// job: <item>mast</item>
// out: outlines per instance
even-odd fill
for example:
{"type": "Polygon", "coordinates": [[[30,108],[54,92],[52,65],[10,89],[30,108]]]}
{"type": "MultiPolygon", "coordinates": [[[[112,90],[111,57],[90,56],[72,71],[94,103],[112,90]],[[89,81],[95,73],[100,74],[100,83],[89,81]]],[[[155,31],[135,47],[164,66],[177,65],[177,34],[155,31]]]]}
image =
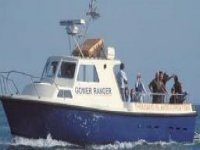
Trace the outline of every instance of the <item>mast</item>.
{"type": "Polygon", "coordinates": [[[84,57],[84,55],[81,48],[80,43],[84,41],[86,37],[90,23],[95,20],[99,18],[100,16],[100,15],[97,11],[97,0],[90,0],[89,4],[89,8],[85,15],[85,19],[80,19],[66,20],[62,20],[60,21],[60,25],[65,27],[67,35],[68,35],[68,39],[69,47],[71,55],[72,55],[72,50],[73,52],[74,47],[77,47],[80,53],[81,57],[84,57]],[[73,47],[72,48],[72,44],[73,42],[75,46],[73,47]]]}

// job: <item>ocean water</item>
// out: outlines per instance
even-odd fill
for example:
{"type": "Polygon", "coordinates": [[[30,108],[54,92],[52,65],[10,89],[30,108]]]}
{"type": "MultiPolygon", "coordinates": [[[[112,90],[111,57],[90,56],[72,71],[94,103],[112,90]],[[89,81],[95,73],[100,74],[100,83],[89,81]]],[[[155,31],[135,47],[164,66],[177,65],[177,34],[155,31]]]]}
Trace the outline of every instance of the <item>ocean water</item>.
{"type": "MultiPolygon", "coordinates": [[[[28,150],[26,149],[35,150],[33,149],[40,150],[46,149],[51,150],[82,150],[86,149],[103,150],[116,150],[120,149],[133,150],[177,150],[199,150],[200,148],[200,114],[197,118],[196,125],[196,134],[194,139],[192,143],[188,143],[166,142],[161,142],[149,143],[143,140],[140,140],[136,142],[128,142],[122,143],[116,142],[115,144],[101,145],[92,145],[84,147],[83,147],[76,145],[71,144],[66,142],[60,141],[55,140],[51,138],[51,135],[48,135],[46,139],[29,139],[21,137],[15,136],[10,135],[10,131],[5,115],[4,111],[0,102],[0,150],[28,150]]],[[[195,105],[197,106],[194,106],[198,113],[199,115],[200,113],[200,105],[195,105]]]]}

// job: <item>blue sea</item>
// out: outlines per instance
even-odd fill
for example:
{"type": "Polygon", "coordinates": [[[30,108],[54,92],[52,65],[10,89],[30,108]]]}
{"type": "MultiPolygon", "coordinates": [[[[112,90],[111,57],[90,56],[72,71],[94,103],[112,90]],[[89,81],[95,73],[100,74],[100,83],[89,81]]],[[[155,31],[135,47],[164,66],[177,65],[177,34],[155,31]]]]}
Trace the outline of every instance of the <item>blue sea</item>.
{"type": "MultiPolygon", "coordinates": [[[[72,150],[80,150],[87,149],[102,150],[106,149],[107,150],[116,150],[120,149],[133,150],[178,150],[176,149],[185,150],[199,150],[200,148],[200,116],[197,117],[196,128],[196,134],[193,143],[186,143],[168,142],[170,143],[165,142],[161,142],[149,143],[143,140],[140,140],[136,142],[130,142],[122,143],[116,142],[115,144],[101,145],[92,145],[84,147],[79,147],[81,146],[71,144],[66,142],[60,141],[55,140],[51,138],[51,135],[48,135],[46,139],[29,139],[21,137],[13,136],[11,135],[10,131],[4,111],[0,102],[0,150],[28,150],[26,149],[35,150],[33,149],[40,150],[46,149],[51,150],[65,150],[63,149],[72,150]]],[[[200,105],[195,105],[197,106],[194,106],[198,113],[199,115],[200,113],[200,105]]]]}

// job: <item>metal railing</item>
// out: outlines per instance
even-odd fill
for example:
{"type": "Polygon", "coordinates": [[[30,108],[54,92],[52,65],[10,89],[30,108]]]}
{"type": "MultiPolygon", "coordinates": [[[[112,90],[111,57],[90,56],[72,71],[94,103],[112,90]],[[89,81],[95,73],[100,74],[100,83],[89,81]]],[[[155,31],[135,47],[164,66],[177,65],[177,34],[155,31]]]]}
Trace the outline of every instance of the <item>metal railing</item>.
{"type": "Polygon", "coordinates": [[[19,93],[19,91],[16,85],[13,80],[9,79],[6,78],[8,77],[3,76],[5,75],[0,74],[0,95],[5,95],[13,92],[11,92],[12,90],[11,86],[14,87],[15,91],[15,93],[19,93]]]}
{"type": "MultiPolygon", "coordinates": [[[[14,81],[15,80],[9,77],[13,74],[17,74],[28,77],[30,79],[31,83],[34,83],[35,81],[35,79],[39,79],[41,78],[37,77],[34,76],[23,72],[12,70],[13,71],[4,72],[0,72],[0,95],[8,95],[19,94],[21,93],[18,87],[14,81]]],[[[36,89],[35,87],[36,92],[38,93],[36,89]]]]}
{"type": "MultiPolygon", "coordinates": [[[[16,74],[27,77],[30,81],[31,82],[27,82],[31,84],[32,84],[36,94],[40,99],[40,96],[35,84],[32,83],[36,83],[41,81],[39,80],[42,78],[34,76],[30,74],[18,71],[12,70],[13,71],[4,72],[0,72],[0,95],[6,95],[21,94],[21,92],[18,87],[20,86],[17,86],[16,82],[13,81],[15,80],[11,78],[12,73],[13,74],[16,74]]],[[[52,84],[54,84],[58,91],[59,89],[58,85],[53,79],[51,80],[52,84]]]]}
{"type": "Polygon", "coordinates": [[[187,92],[183,92],[185,93],[180,94],[158,93],[136,93],[132,99],[131,98],[130,96],[129,101],[129,102],[133,102],[148,103],[167,103],[174,104],[187,103],[189,98],[189,94],[187,92]]]}

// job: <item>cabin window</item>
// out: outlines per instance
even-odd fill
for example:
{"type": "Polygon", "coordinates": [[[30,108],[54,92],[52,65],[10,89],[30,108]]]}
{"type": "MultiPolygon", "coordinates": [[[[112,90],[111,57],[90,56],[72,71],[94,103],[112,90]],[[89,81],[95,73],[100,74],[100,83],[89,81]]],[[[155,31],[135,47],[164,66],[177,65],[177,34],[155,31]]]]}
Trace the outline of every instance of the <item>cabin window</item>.
{"type": "Polygon", "coordinates": [[[96,68],[94,65],[80,65],[79,70],[78,77],[78,81],[85,82],[99,82],[99,79],[96,68]]]}
{"type": "Polygon", "coordinates": [[[70,90],[60,90],[57,96],[57,97],[66,98],[72,98],[72,95],[70,90]]]}
{"type": "Polygon", "coordinates": [[[58,77],[63,78],[67,78],[71,79],[75,77],[74,76],[76,64],[71,62],[62,62],[60,70],[58,74],[58,77]]]}
{"type": "Polygon", "coordinates": [[[44,69],[44,71],[42,77],[42,78],[49,77],[54,77],[56,73],[56,71],[58,67],[58,61],[51,61],[53,62],[48,61],[44,69]]]}

